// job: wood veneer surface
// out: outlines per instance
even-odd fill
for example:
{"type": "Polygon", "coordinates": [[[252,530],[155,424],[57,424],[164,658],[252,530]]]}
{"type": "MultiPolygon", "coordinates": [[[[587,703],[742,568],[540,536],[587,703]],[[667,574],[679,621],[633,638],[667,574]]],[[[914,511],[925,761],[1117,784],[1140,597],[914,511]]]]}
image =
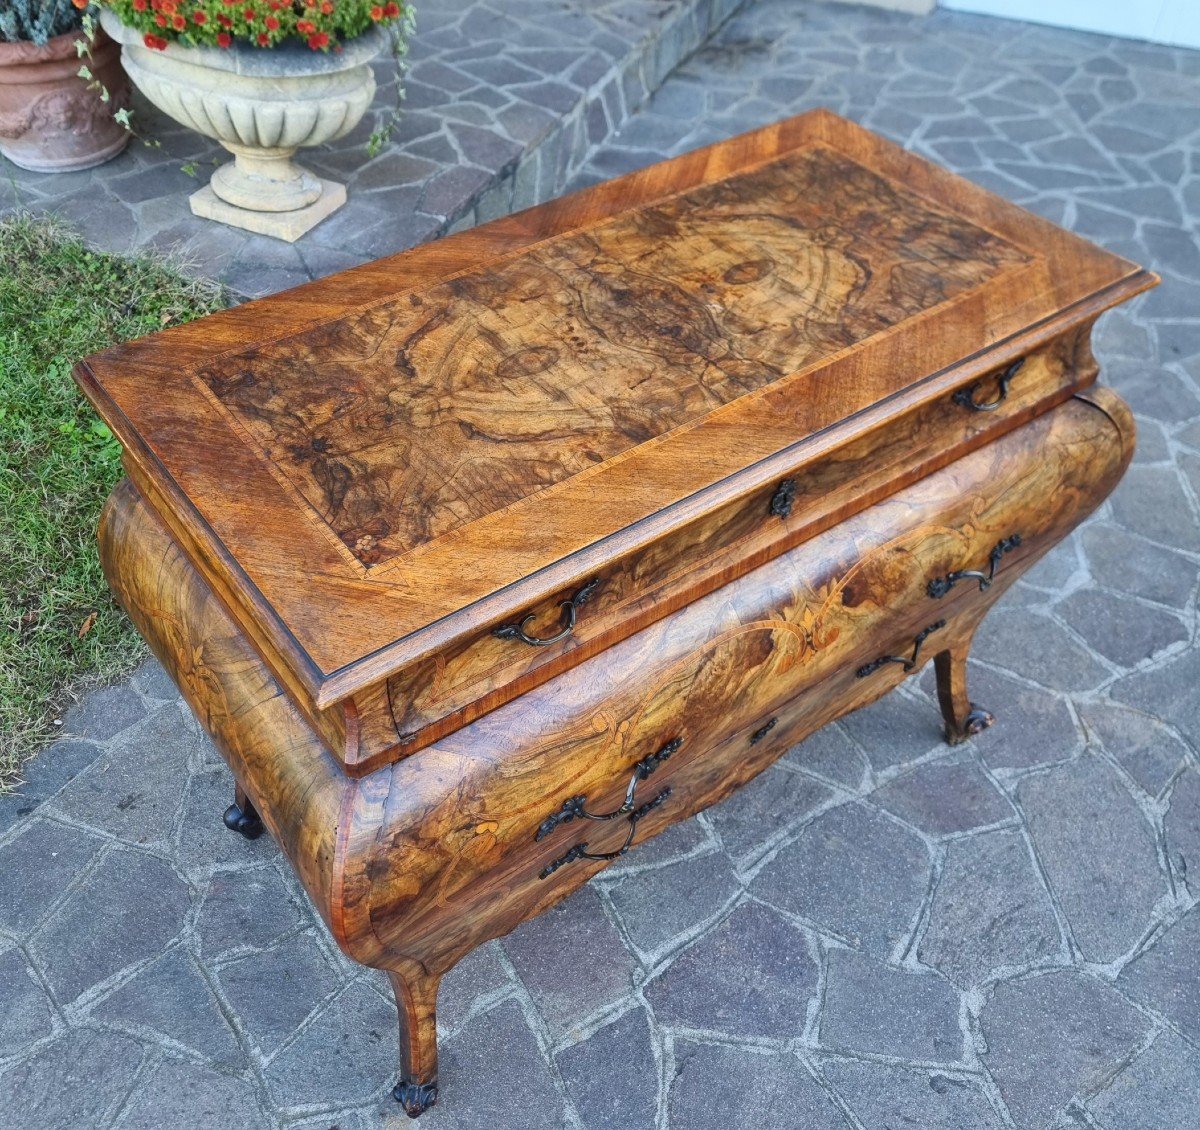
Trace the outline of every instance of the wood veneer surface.
{"type": "Polygon", "coordinates": [[[459,639],[503,620],[619,554],[631,541],[652,542],[807,445],[830,450],[886,427],[892,415],[970,381],[1009,357],[1153,283],[1151,275],[826,112],[817,111],[402,255],[110,351],[80,364],[77,379],[126,446],[127,469],[295,694],[322,709],[459,639]]]}

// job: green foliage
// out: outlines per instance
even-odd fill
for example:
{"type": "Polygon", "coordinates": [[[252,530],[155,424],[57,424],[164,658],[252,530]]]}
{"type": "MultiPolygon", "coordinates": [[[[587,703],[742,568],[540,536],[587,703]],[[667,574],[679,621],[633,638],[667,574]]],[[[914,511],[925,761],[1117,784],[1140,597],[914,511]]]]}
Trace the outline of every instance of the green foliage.
{"type": "Polygon", "coordinates": [[[367,150],[369,158],[376,157],[390,140],[399,122],[406,93],[404,81],[407,70],[408,45],[415,30],[415,8],[410,4],[405,7],[402,18],[388,29],[392,54],[397,64],[396,100],[368,139],[367,150]]]}
{"type": "Polygon", "coordinates": [[[30,41],[38,45],[43,45],[51,38],[78,29],[81,25],[83,12],[69,0],[0,0],[0,42],[30,41]]]}
{"type": "Polygon", "coordinates": [[[74,234],[52,222],[19,215],[0,221],[0,785],[15,778],[21,763],[50,732],[50,721],[72,693],[130,669],[145,654],[136,634],[109,595],[95,549],[95,528],[104,498],[121,474],[119,444],[78,393],[69,373],[74,360],[89,353],[208,312],[221,304],[217,285],[183,276],[175,265],[150,257],[131,259],[92,251],[74,234]]]}

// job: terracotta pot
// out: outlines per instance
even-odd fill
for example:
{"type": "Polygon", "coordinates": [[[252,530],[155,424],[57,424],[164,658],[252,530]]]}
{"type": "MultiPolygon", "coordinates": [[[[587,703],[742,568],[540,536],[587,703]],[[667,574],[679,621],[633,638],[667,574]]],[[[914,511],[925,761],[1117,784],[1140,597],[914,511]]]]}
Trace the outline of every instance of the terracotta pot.
{"type": "Polygon", "coordinates": [[[129,85],[120,63],[119,46],[98,28],[90,68],[111,93],[112,101],[106,105],[77,73],[85,61],[79,58],[75,45],[82,33],[74,31],[52,38],[42,47],[29,42],[0,43],[0,152],[20,168],[42,172],[81,170],[100,164],[124,150],[131,135],[112,118],[115,109],[128,105],[129,85]]]}

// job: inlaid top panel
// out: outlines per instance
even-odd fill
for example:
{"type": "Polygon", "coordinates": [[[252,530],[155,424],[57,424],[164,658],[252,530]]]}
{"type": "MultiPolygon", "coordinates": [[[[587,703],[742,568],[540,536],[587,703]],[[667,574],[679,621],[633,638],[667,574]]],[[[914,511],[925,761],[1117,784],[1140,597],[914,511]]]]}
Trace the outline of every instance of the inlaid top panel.
{"type": "Polygon", "coordinates": [[[376,566],[447,532],[517,503],[683,426],[812,363],[957,297],[1029,257],[1005,241],[823,146],[540,244],[525,254],[489,264],[285,341],[222,359],[199,374],[218,402],[244,426],[269,461],[363,566],[376,566]]]}
{"type": "Polygon", "coordinates": [[[288,683],[322,708],[547,602],[548,608],[608,565],[849,442],[888,441],[888,427],[919,405],[949,402],[951,392],[1152,284],[1150,274],[830,113],[815,111],[395,256],[123,346],[80,362],[76,378],[125,447],[126,468],[288,683]]]}

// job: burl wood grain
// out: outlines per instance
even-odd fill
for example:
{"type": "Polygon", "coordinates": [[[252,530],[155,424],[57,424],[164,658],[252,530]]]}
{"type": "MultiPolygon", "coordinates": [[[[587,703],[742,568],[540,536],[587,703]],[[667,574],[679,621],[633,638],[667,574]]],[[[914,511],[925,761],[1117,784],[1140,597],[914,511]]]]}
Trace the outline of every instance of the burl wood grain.
{"type": "MultiPolygon", "coordinates": [[[[832,115],[817,111],[382,262],[87,359],[76,376],[123,444],[129,473],[304,712],[357,772],[371,767],[352,751],[371,723],[352,698],[557,598],[567,589],[831,453],[856,445],[890,446],[897,422],[1049,343],[1154,282],[1151,275],[832,115]]],[[[479,685],[487,709],[505,700],[504,682],[479,685]]],[[[425,725],[399,714],[398,733],[425,725]]]]}
{"type": "MultiPolygon", "coordinates": [[[[580,612],[571,637],[550,648],[532,648],[517,640],[497,638],[486,628],[355,696],[357,747],[345,751],[346,764],[357,774],[411,753],[669,613],[917,479],[947,465],[977,445],[992,440],[1059,403],[1094,380],[1098,370],[1090,349],[1090,323],[1066,332],[1024,358],[1005,399],[993,412],[973,412],[949,397],[896,416],[885,430],[785,470],[783,477],[693,519],[672,535],[642,547],[634,546],[592,577],[598,585],[580,612]],[[774,497],[784,481],[791,482],[791,512],[785,516],[771,511],[774,497]]],[[[561,605],[590,578],[583,575],[541,607],[532,609],[531,633],[550,636],[561,626],[561,605]]],[[[984,402],[996,396],[996,376],[982,379],[977,393],[984,402]]]]}
{"type": "MultiPolygon", "coordinates": [[[[572,884],[571,865],[540,881],[539,872],[577,838],[589,839],[594,829],[571,824],[538,842],[537,827],[572,795],[586,794],[600,811],[618,806],[635,763],[676,739],[684,744],[651,783],[666,779],[735,734],[753,730],[795,696],[885,654],[902,654],[922,628],[994,600],[1004,586],[958,585],[942,600],[930,597],[927,583],[956,569],[985,567],[992,547],[1016,533],[1022,544],[1002,559],[999,577],[1013,578],[1060,539],[1112,489],[1127,463],[1127,441],[1105,414],[1079,401],[1074,401],[907,488],[489,715],[360,784],[358,819],[374,830],[357,859],[353,840],[341,882],[369,874],[370,939],[439,968],[457,959],[459,938],[489,920],[488,899],[501,890],[541,898],[545,885],[572,884]]],[[[928,657],[947,647],[935,631],[923,649],[928,657]]],[[[853,683],[887,681],[886,668],[853,683]]]]}
{"type": "Polygon", "coordinates": [[[372,566],[592,468],[801,368],[984,284],[1029,256],[1010,244],[828,149],[816,148],[545,243],[519,257],[486,266],[298,337],[227,358],[201,372],[202,381],[243,421],[268,458],[363,565],[372,566]]]}
{"type": "Polygon", "coordinates": [[[125,484],[113,495],[101,540],[106,569],[115,590],[186,695],[300,873],[339,943],[353,958],[389,969],[400,1005],[402,1077],[412,1085],[436,1083],[435,997],[440,978],[464,953],[560,900],[604,865],[579,859],[546,871],[580,841],[596,852],[615,850],[625,838],[620,823],[561,822],[539,840],[537,829],[572,796],[584,795],[592,812],[619,806],[637,762],[679,739],[678,749],[637,785],[639,803],[667,794],[637,825],[634,845],[728,794],[821,724],[875,699],[907,674],[895,663],[860,677],[857,670],[883,654],[906,654],[917,634],[935,624],[917,664],[937,656],[948,729],[958,739],[967,723],[963,663],[974,626],[1000,593],[1107,495],[1128,463],[1134,438],[1129,412],[1113,394],[1098,390],[1056,409],[900,492],[402,762],[352,782],[306,727],[217,599],[134,490],[125,484]],[[954,569],[983,567],[991,546],[1016,531],[1024,538],[987,591],[962,583],[939,601],[928,594],[928,582],[954,569]]]}
{"type": "Polygon", "coordinates": [[[209,734],[293,866],[318,910],[327,917],[333,901],[330,886],[340,810],[348,784],[335,760],[264,665],[258,653],[170,535],[159,516],[127,478],[116,486],[104,509],[98,533],[101,562],[113,593],[163,664],[199,722],[209,734]]]}

